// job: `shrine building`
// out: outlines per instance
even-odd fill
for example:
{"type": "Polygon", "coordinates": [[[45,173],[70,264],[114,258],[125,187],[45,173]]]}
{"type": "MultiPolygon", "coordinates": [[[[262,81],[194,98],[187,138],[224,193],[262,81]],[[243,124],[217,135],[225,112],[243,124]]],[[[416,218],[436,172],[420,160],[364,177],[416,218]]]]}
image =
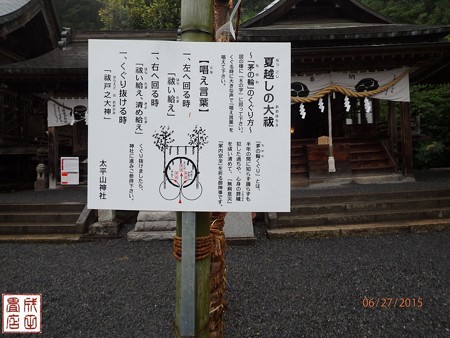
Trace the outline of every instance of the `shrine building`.
{"type": "MultiPolygon", "coordinates": [[[[420,134],[419,121],[411,117],[410,86],[423,83],[437,84],[447,82],[450,75],[450,41],[444,39],[450,32],[450,26],[415,25],[398,23],[377,13],[355,0],[280,0],[274,2],[262,12],[238,27],[238,42],[291,42],[291,110],[284,113],[291,115],[291,175],[293,188],[328,181],[383,182],[413,177],[413,142],[420,134]]],[[[33,184],[36,177],[36,164],[44,161],[49,167],[49,188],[55,188],[61,183],[60,160],[61,156],[71,156],[80,158],[80,182],[86,182],[88,155],[87,151],[88,81],[88,39],[177,40],[177,32],[173,30],[159,31],[113,31],[79,32],[61,26],[52,0],[2,0],[0,7],[0,186],[18,188],[33,184]]]]}

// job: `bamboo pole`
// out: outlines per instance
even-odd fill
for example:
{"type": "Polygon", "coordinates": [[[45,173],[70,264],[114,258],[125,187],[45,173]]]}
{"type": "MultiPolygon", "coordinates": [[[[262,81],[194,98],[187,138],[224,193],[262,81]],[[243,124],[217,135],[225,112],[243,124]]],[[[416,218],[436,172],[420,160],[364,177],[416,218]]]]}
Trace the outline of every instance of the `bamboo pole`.
{"type": "MultiPolygon", "coordinates": [[[[182,0],[181,5],[181,41],[206,42],[213,42],[214,4],[213,0],[182,0]]],[[[196,261],[195,266],[195,333],[194,337],[204,338],[209,337],[210,273],[210,256],[196,261]]],[[[177,260],[176,273],[176,315],[175,322],[177,336],[181,326],[180,319],[182,281],[181,270],[182,263],[177,260]]],[[[198,212],[195,217],[196,221],[196,238],[201,237],[208,236],[210,232],[209,223],[209,213],[205,212],[198,212]]],[[[177,236],[182,236],[182,212],[177,212],[177,228],[176,232],[177,236]]]]}

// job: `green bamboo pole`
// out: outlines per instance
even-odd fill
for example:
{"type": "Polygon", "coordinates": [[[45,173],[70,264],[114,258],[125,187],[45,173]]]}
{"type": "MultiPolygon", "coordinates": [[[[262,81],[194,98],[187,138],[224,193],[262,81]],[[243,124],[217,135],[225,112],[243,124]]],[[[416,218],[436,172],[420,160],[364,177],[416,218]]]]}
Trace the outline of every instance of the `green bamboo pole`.
{"type": "MultiPolygon", "coordinates": [[[[206,42],[213,42],[214,0],[181,0],[181,41],[206,42]]],[[[196,289],[195,338],[205,338],[209,337],[210,273],[210,257],[196,261],[195,271],[196,279],[196,289]]],[[[175,323],[178,333],[180,326],[181,285],[181,262],[176,262],[176,314],[175,323]]],[[[198,212],[196,215],[196,236],[201,237],[209,235],[210,231],[209,226],[209,213],[205,212],[198,212]]],[[[177,236],[182,236],[182,213],[177,211],[177,236]]]]}
{"type": "MultiPolygon", "coordinates": [[[[210,294],[210,256],[204,259],[196,261],[195,271],[196,277],[196,302],[195,306],[196,310],[195,319],[195,338],[205,338],[209,337],[209,316],[210,294]]],[[[175,323],[177,328],[177,332],[180,332],[181,294],[182,283],[181,272],[181,262],[177,260],[176,267],[176,314],[175,323]]],[[[196,212],[196,236],[199,237],[207,236],[210,232],[209,227],[209,213],[203,212],[196,212]]],[[[176,232],[177,236],[181,236],[182,228],[181,223],[182,213],[177,211],[177,228],[176,232]]]]}

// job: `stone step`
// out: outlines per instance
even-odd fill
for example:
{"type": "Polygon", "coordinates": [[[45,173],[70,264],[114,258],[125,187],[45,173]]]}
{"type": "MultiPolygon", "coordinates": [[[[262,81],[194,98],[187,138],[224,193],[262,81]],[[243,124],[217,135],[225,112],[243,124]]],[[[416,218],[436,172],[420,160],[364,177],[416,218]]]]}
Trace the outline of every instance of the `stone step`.
{"type": "Polygon", "coordinates": [[[415,209],[415,210],[427,208],[450,207],[450,196],[445,196],[441,197],[419,197],[408,199],[399,199],[367,201],[359,201],[339,203],[319,204],[311,204],[301,205],[303,204],[291,205],[291,213],[279,213],[280,216],[285,215],[296,215],[300,217],[307,217],[312,214],[320,214],[322,215],[330,213],[348,213],[366,211],[387,211],[409,209],[415,209]]]}
{"type": "Polygon", "coordinates": [[[0,204],[0,212],[34,212],[34,211],[39,212],[81,212],[85,205],[85,203],[73,202],[63,202],[65,203],[51,204],[32,203],[24,204],[0,204]]]}
{"type": "Polygon", "coordinates": [[[351,224],[345,224],[333,226],[292,227],[276,228],[268,229],[267,234],[269,238],[284,238],[288,237],[307,238],[332,237],[367,236],[405,232],[419,233],[433,231],[440,231],[450,229],[450,218],[444,218],[440,219],[431,219],[398,221],[351,224]]]}
{"type": "Polygon", "coordinates": [[[41,223],[48,222],[75,223],[80,215],[80,212],[50,212],[46,211],[40,212],[21,212],[2,211],[0,214],[0,226],[4,223],[41,223]]]}
{"type": "Polygon", "coordinates": [[[42,243],[67,243],[81,241],[84,237],[80,234],[68,233],[60,233],[58,234],[0,234],[0,242],[23,242],[27,243],[30,242],[37,243],[35,242],[42,243]]]}
{"type": "Polygon", "coordinates": [[[81,226],[76,224],[75,222],[71,223],[53,222],[20,222],[8,223],[0,223],[0,234],[4,235],[9,234],[64,234],[79,234],[84,233],[85,229],[81,226]]]}
{"type": "Polygon", "coordinates": [[[394,174],[395,172],[395,167],[390,165],[385,165],[387,166],[379,166],[367,167],[369,166],[357,168],[352,168],[352,172],[353,176],[362,175],[373,175],[390,174],[388,173],[394,174]]]}
{"type": "Polygon", "coordinates": [[[450,197],[450,189],[435,189],[431,190],[419,190],[391,192],[387,191],[372,193],[365,193],[359,192],[356,194],[352,192],[337,194],[319,194],[312,196],[302,196],[300,191],[292,194],[291,205],[320,204],[324,204],[328,203],[332,204],[353,202],[372,201],[397,200],[412,199],[420,197],[421,198],[425,198],[450,197]]]}
{"type": "Polygon", "coordinates": [[[374,211],[355,212],[347,214],[345,213],[331,213],[322,215],[320,214],[309,215],[308,217],[299,217],[296,215],[278,215],[276,224],[270,224],[274,227],[294,227],[315,226],[326,225],[349,224],[362,223],[385,222],[402,220],[434,219],[445,218],[450,217],[450,205],[449,207],[435,208],[411,209],[384,211],[386,210],[374,211]]]}

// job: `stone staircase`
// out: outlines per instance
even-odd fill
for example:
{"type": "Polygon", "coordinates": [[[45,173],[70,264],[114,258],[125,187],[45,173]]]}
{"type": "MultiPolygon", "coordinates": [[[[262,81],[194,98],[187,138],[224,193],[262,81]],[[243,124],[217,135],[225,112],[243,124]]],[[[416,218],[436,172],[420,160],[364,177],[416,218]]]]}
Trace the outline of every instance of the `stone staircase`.
{"type": "Polygon", "coordinates": [[[87,220],[90,216],[91,212],[85,208],[85,203],[71,202],[65,202],[63,203],[53,203],[39,204],[35,203],[25,204],[0,204],[0,236],[33,235],[81,234],[86,233],[88,224],[87,220]]]}
{"type": "Polygon", "coordinates": [[[269,237],[295,236],[300,237],[329,236],[341,236],[353,234],[364,234],[405,231],[417,232],[431,230],[438,230],[450,228],[450,188],[412,191],[342,194],[307,196],[302,197],[300,193],[292,194],[291,213],[273,213],[268,215],[269,228],[268,233],[269,237]]]}

